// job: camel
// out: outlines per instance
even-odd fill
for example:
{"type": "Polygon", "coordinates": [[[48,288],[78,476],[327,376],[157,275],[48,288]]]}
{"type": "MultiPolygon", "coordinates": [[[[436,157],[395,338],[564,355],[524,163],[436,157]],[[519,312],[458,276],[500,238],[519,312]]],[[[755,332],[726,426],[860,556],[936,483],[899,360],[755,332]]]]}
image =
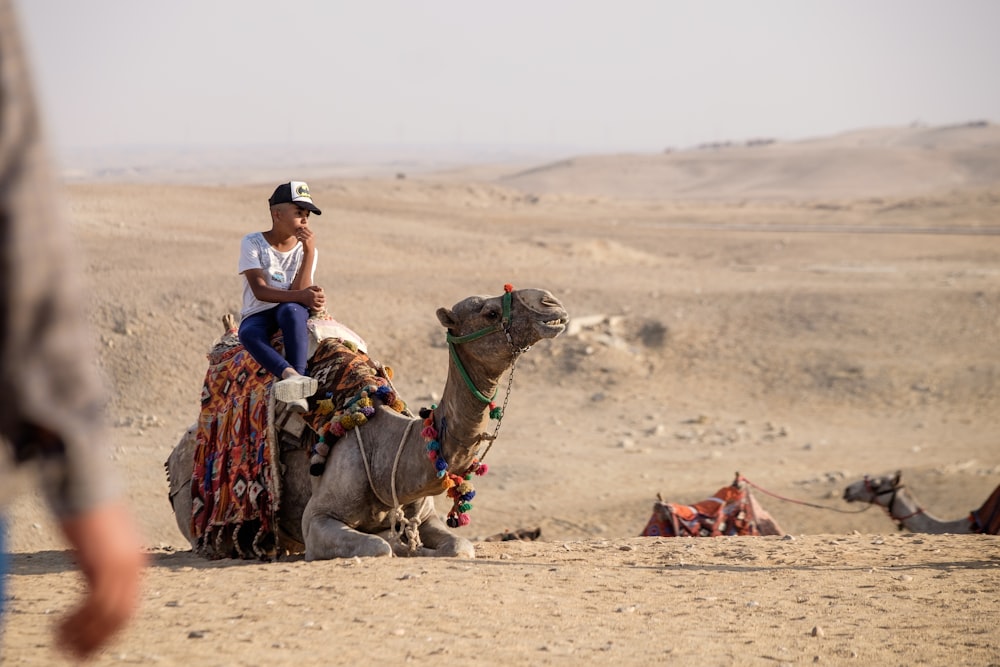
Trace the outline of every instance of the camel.
{"type": "MultiPolygon", "coordinates": [[[[455,473],[486,472],[477,460],[484,442],[487,452],[498,432],[502,414],[490,399],[496,395],[502,375],[513,367],[520,354],[542,339],[553,338],[565,330],[569,317],[558,299],[544,289],[514,289],[507,284],[504,295],[493,297],[470,296],[449,309],[439,307],[436,318],[447,331],[449,354],[447,378],[438,406],[418,419],[381,405],[366,423],[350,430],[332,446],[321,476],[311,476],[309,447],[281,451],[280,502],[276,518],[277,553],[303,553],[306,561],[356,557],[431,556],[475,558],[473,543],[448,529],[462,522],[450,515],[448,525],[435,511],[433,497],[444,492],[440,470],[443,461],[448,477],[455,473]],[[491,418],[498,420],[492,436],[485,431],[491,418]],[[440,448],[431,453],[431,435],[440,448]]],[[[172,503],[178,526],[195,550],[191,524],[192,500],[190,487],[196,446],[197,423],[184,435],[166,462],[172,503]]]]}
{"type": "Polygon", "coordinates": [[[914,496],[901,482],[901,471],[894,474],[873,478],[868,476],[846,487],[843,496],[846,502],[866,502],[883,507],[901,530],[905,529],[917,533],[942,534],[968,534],[988,532],[994,534],[995,525],[1000,517],[998,513],[998,501],[1000,501],[1000,487],[996,490],[982,507],[966,516],[955,520],[942,520],[926,512],[914,496]]]}

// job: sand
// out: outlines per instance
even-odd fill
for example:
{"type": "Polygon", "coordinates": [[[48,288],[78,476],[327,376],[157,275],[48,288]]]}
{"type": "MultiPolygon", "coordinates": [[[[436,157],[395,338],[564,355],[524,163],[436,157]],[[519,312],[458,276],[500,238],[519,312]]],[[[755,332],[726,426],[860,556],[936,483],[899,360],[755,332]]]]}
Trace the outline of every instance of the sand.
{"type": "MultiPolygon", "coordinates": [[[[222,330],[221,316],[239,308],[238,241],[245,232],[266,228],[265,199],[276,181],[205,185],[98,179],[71,183],[65,193],[90,298],[97,361],[108,383],[109,455],[115,463],[151,554],[139,617],[93,664],[287,665],[471,661],[484,665],[535,664],[1000,664],[996,602],[1000,588],[1000,537],[902,534],[879,507],[863,511],[840,500],[844,487],[862,476],[897,471],[928,511],[943,519],[957,519],[980,505],[1000,481],[1000,143],[996,126],[873,130],[808,142],[631,156],[591,156],[532,167],[329,179],[303,174],[325,214],[314,221],[321,249],[319,273],[332,313],[364,336],[374,357],[395,368],[397,389],[413,408],[432,402],[443,386],[448,355],[434,311],[472,294],[499,294],[504,283],[552,290],[576,320],[567,335],[537,344],[518,364],[505,420],[464,534],[478,540],[504,530],[541,528],[538,542],[477,542],[477,560],[402,559],[259,563],[206,561],[190,553],[170,514],[162,463],[196,416],[207,349],[222,330]],[[695,502],[731,481],[737,471],[771,493],[827,510],[756,494],[790,536],[786,538],[640,539],[657,493],[672,501],[695,502]]],[[[38,496],[27,495],[10,511],[13,572],[3,644],[4,665],[59,665],[66,659],[51,648],[51,625],[75,600],[81,581],[38,496]]]]}

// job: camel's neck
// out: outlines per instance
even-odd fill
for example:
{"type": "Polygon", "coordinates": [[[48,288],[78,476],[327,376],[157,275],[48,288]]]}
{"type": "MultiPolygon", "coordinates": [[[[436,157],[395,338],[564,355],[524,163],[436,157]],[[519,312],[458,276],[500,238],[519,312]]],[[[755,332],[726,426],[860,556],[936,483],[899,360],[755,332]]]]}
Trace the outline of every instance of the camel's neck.
{"type": "MultiPolygon", "coordinates": [[[[489,420],[489,407],[470,390],[454,362],[450,360],[448,378],[434,414],[434,421],[440,445],[440,455],[447,464],[451,474],[464,475],[478,450],[481,434],[487,429],[489,420]]],[[[444,490],[436,473],[433,462],[426,455],[426,440],[421,433],[421,423],[414,419],[414,424],[400,437],[413,441],[414,451],[420,451],[420,457],[406,458],[399,462],[399,471],[392,458],[398,456],[397,449],[406,445],[393,442],[383,449],[385,471],[393,471],[379,487],[383,504],[389,504],[391,483],[395,478],[397,498],[404,504],[425,496],[439,494],[444,490]]],[[[470,377],[481,394],[492,397],[500,378],[487,376],[481,369],[466,367],[470,377]]]]}
{"type": "MultiPolygon", "coordinates": [[[[449,357],[448,378],[434,414],[434,423],[440,448],[438,456],[446,462],[449,472],[461,476],[465,474],[479,449],[481,437],[489,425],[489,404],[483,401],[469,388],[454,361],[449,357]]],[[[390,504],[390,484],[394,478],[396,485],[396,496],[404,505],[424,496],[441,494],[444,490],[435,470],[434,459],[428,460],[425,437],[421,433],[420,421],[415,421],[409,428],[409,435],[402,434],[404,441],[419,441],[420,457],[406,457],[397,464],[390,461],[391,457],[398,456],[398,448],[395,442],[382,450],[385,458],[384,470],[392,472],[380,487],[382,503],[390,504]]],[[[488,397],[493,396],[502,373],[491,375],[473,364],[468,364],[465,369],[478,392],[488,397]]]]}
{"type": "MultiPolygon", "coordinates": [[[[479,442],[479,436],[484,433],[489,421],[489,405],[481,400],[467,384],[455,362],[449,356],[449,368],[447,381],[436,414],[437,427],[441,433],[442,450],[453,471],[459,473],[470,463],[479,442]]],[[[467,365],[466,370],[473,385],[480,394],[487,397],[492,397],[496,391],[500,377],[487,375],[480,369],[467,365]]]]}
{"type": "Polygon", "coordinates": [[[900,488],[895,493],[879,497],[879,503],[888,510],[892,518],[902,523],[907,530],[917,533],[944,534],[965,534],[970,533],[971,524],[968,518],[951,521],[944,521],[926,512],[906,488],[900,488]]]}

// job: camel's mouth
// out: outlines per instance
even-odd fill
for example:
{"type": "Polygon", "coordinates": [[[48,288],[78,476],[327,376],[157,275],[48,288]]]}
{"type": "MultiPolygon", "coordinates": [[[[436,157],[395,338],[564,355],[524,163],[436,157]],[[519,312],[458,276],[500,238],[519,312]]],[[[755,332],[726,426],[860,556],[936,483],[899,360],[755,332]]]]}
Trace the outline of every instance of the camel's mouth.
{"type": "Polygon", "coordinates": [[[531,335],[543,338],[554,338],[566,330],[568,322],[568,313],[557,298],[547,291],[530,288],[515,292],[518,302],[527,309],[534,330],[531,335]]]}
{"type": "Polygon", "coordinates": [[[851,503],[856,502],[874,502],[874,499],[871,494],[867,493],[863,487],[857,488],[852,485],[845,489],[842,497],[844,501],[851,503]]]}
{"type": "Polygon", "coordinates": [[[554,337],[564,332],[567,327],[568,321],[568,316],[564,315],[559,317],[541,322],[539,324],[543,334],[547,337],[554,337]]]}

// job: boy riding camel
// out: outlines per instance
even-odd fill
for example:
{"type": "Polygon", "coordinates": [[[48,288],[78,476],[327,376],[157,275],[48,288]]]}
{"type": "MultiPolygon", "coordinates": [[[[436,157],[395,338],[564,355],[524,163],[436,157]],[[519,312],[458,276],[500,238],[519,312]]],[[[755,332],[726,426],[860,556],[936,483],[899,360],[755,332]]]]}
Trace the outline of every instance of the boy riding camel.
{"type": "Polygon", "coordinates": [[[238,272],[245,277],[239,336],[240,341],[257,362],[280,380],[273,385],[274,397],[296,412],[307,412],[307,399],[317,391],[317,380],[305,375],[308,352],[308,336],[307,321],[311,311],[325,307],[325,295],[323,289],[313,283],[318,253],[315,244],[315,236],[309,224],[310,212],[320,216],[322,211],[313,204],[308,185],[300,180],[278,185],[269,200],[271,229],[265,232],[253,232],[242,238],[238,272]],[[271,339],[279,329],[283,334],[284,357],[271,344],[271,339]]]}

